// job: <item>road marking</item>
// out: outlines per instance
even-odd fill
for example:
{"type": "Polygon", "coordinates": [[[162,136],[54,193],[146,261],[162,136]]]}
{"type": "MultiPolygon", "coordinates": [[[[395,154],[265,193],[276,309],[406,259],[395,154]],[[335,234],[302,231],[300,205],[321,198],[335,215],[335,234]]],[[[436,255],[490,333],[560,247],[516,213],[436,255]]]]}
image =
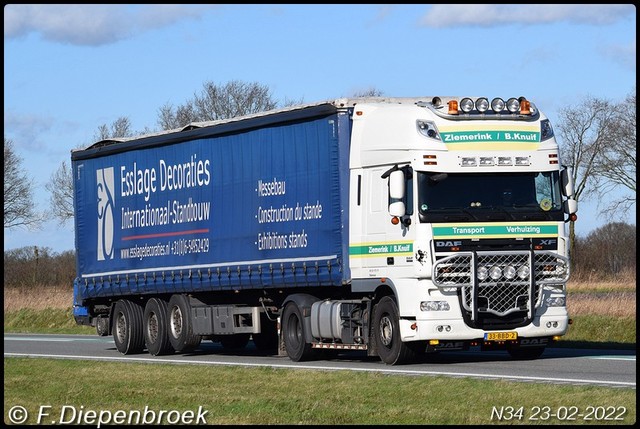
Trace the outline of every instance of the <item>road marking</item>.
{"type": "Polygon", "coordinates": [[[474,377],[484,379],[500,379],[526,381],[539,381],[561,383],[584,384],[592,384],[614,386],[636,387],[636,382],[607,381],[599,380],[576,379],[507,375],[501,375],[474,373],[461,373],[438,371],[412,370],[378,368],[374,369],[366,368],[341,367],[310,365],[282,364],[267,364],[224,362],[217,362],[156,358],[109,357],[39,354],[16,353],[5,353],[4,357],[34,357],[49,358],[106,360],[151,363],[191,364],[256,367],[269,367],[289,369],[333,370],[355,371],[366,372],[379,372],[392,374],[415,375],[435,375],[461,377],[474,377]]]}
{"type": "Polygon", "coordinates": [[[95,342],[109,342],[113,339],[110,337],[106,339],[100,338],[62,338],[40,337],[4,337],[4,340],[30,341],[47,342],[72,342],[76,341],[95,342]]]}
{"type": "Polygon", "coordinates": [[[588,356],[584,358],[592,359],[613,360],[632,361],[636,361],[636,356],[615,356],[612,355],[608,356],[588,356]]]}

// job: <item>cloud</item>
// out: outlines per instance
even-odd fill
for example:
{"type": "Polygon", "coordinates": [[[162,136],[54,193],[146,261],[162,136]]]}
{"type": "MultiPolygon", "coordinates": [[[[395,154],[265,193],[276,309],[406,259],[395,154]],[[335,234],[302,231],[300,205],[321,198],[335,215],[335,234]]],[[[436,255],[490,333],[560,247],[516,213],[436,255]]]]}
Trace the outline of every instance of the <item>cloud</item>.
{"type": "Polygon", "coordinates": [[[210,5],[105,5],[96,4],[90,5],[29,5],[11,4],[4,7],[4,40],[25,37],[32,33],[38,33],[46,40],[68,44],[86,46],[95,46],[113,43],[152,29],[164,27],[185,19],[199,18],[204,12],[214,7],[210,5]]]}
{"type": "Polygon", "coordinates": [[[599,48],[599,51],[603,57],[607,58],[627,69],[634,71],[636,71],[636,43],[635,40],[627,45],[608,45],[608,46],[599,48]]]}
{"type": "Polygon", "coordinates": [[[554,5],[547,5],[543,4],[535,5],[473,4],[464,4],[460,5],[433,5],[419,23],[422,25],[437,28],[471,26],[488,27],[501,25],[518,24],[522,25],[545,24],[559,22],[569,22],[577,24],[600,25],[608,25],[623,19],[635,16],[635,7],[629,4],[607,5],[574,5],[570,4],[554,5]]]}
{"type": "Polygon", "coordinates": [[[13,141],[16,146],[27,151],[41,151],[46,149],[46,142],[42,140],[40,136],[47,133],[54,127],[55,121],[52,117],[48,117],[31,114],[17,114],[11,110],[5,109],[4,116],[4,124],[5,136],[13,141]]]}

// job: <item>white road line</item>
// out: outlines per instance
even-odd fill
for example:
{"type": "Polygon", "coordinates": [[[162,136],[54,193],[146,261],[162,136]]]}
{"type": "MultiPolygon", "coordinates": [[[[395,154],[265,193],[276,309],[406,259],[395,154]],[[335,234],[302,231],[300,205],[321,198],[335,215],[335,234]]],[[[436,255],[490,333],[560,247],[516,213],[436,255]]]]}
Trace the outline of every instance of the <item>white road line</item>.
{"type": "Polygon", "coordinates": [[[275,364],[266,364],[223,362],[215,362],[158,358],[106,357],[38,354],[14,353],[5,353],[4,357],[32,357],[55,358],[86,359],[152,363],[190,364],[211,365],[236,366],[257,367],[269,367],[291,369],[334,370],[372,372],[372,371],[393,374],[420,375],[438,375],[460,377],[470,377],[514,380],[555,382],[568,383],[611,385],[634,387],[636,386],[636,382],[625,382],[579,379],[552,378],[550,377],[533,377],[509,375],[498,375],[475,373],[463,373],[417,370],[390,369],[382,368],[378,369],[343,367],[330,367],[311,365],[275,364]]]}
{"type": "Polygon", "coordinates": [[[612,360],[632,361],[636,361],[636,356],[586,356],[585,358],[591,359],[612,360]]]}

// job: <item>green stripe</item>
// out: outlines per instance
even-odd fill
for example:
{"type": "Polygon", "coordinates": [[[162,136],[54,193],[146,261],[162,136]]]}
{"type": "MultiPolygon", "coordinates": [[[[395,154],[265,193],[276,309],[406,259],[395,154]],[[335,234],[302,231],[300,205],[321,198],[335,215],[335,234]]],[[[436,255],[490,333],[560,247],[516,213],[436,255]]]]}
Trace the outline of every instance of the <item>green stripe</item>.
{"type": "Polygon", "coordinates": [[[350,255],[355,256],[359,256],[383,254],[390,254],[413,253],[413,243],[389,243],[387,244],[378,244],[366,245],[350,246],[349,251],[350,255]]]}
{"type": "Polygon", "coordinates": [[[493,236],[537,236],[544,235],[546,236],[558,234],[558,225],[533,225],[503,225],[495,226],[487,225],[483,226],[449,227],[433,227],[433,234],[434,238],[448,236],[446,237],[474,236],[472,237],[493,236]]]}
{"type": "Polygon", "coordinates": [[[535,143],[540,142],[540,132],[518,131],[474,131],[470,132],[467,131],[463,132],[440,132],[443,143],[456,143],[501,142],[510,142],[519,143],[517,142],[535,143]]]}

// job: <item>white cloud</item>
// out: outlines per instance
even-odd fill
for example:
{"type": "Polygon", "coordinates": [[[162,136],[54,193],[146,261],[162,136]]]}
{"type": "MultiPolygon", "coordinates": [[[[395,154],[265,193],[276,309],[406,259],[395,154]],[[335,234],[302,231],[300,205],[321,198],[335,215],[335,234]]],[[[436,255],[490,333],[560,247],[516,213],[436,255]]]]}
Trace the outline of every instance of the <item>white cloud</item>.
{"type": "Polygon", "coordinates": [[[452,5],[433,5],[422,19],[421,24],[430,27],[442,28],[447,27],[476,26],[487,27],[500,25],[519,24],[544,24],[558,22],[570,22],[578,24],[601,25],[607,25],[635,15],[635,6],[627,4],[609,5],[583,5],[564,4],[554,5],[550,4],[528,5],[482,4],[470,4],[452,5]]]}
{"type": "Polygon", "coordinates": [[[4,7],[4,38],[9,39],[23,37],[31,33],[40,33],[45,40],[76,45],[93,46],[113,43],[151,29],[163,27],[185,19],[198,18],[204,12],[215,6],[207,5],[102,5],[98,4],[88,5],[29,5],[11,4],[4,7]]]}

